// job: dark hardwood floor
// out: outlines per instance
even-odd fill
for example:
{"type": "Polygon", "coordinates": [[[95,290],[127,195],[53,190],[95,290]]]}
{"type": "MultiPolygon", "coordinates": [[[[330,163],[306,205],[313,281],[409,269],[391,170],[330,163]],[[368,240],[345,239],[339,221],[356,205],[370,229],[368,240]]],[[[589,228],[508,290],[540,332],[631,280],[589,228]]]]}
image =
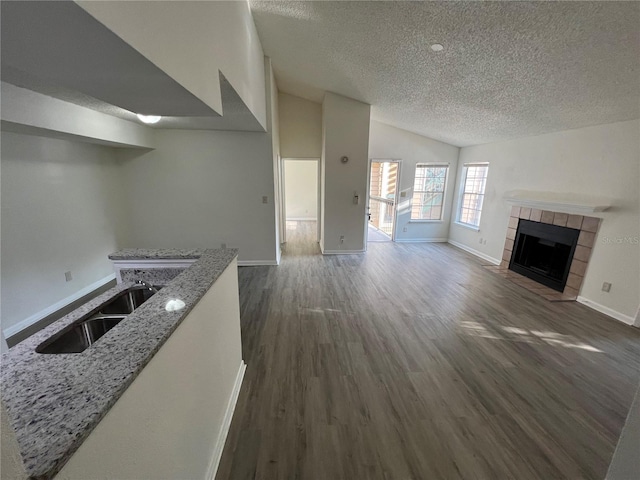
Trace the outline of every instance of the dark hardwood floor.
{"type": "Polygon", "coordinates": [[[365,256],[321,256],[308,224],[290,231],[281,266],[239,268],[243,349],[247,370],[216,480],[265,479],[388,479],[392,480],[453,479],[603,479],[639,380],[640,332],[576,303],[552,303],[482,268],[480,260],[448,245],[371,243],[365,256]]]}

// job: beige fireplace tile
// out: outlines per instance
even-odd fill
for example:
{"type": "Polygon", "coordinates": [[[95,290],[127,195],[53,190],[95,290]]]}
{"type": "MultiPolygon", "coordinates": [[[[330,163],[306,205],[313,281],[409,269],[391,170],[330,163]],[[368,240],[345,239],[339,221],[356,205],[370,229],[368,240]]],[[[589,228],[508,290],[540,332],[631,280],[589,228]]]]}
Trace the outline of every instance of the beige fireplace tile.
{"type": "Polygon", "coordinates": [[[537,209],[532,209],[531,211],[530,218],[528,218],[532,221],[539,222],[541,221],[542,211],[543,210],[537,209]]]}
{"type": "Polygon", "coordinates": [[[579,244],[576,248],[574,255],[574,259],[576,259],[583,262],[588,262],[591,252],[591,248],[580,245],[579,244]]]}
{"type": "Polygon", "coordinates": [[[513,206],[511,210],[511,217],[515,217],[518,218],[520,214],[520,207],[516,206],[513,206]]]}
{"type": "Polygon", "coordinates": [[[514,241],[513,239],[506,239],[504,249],[509,251],[513,251],[514,241]]]}
{"type": "Polygon", "coordinates": [[[591,217],[584,217],[582,224],[582,229],[583,231],[592,232],[597,232],[600,221],[600,219],[599,218],[591,217]]]}
{"type": "Polygon", "coordinates": [[[565,287],[563,294],[574,298],[578,296],[579,294],[579,290],[569,287],[565,287]]]}
{"type": "Polygon", "coordinates": [[[585,277],[584,276],[586,272],[587,263],[583,261],[577,260],[575,257],[572,261],[571,267],[570,268],[570,272],[580,276],[585,277]]]}
{"type": "Polygon", "coordinates": [[[560,213],[556,213],[554,214],[553,225],[555,225],[565,227],[567,223],[568,218],[568,214],[560,213]]]}
{"type": "Polygon", "coordinates": [[[508,269],[509,265],[509,262],[504,260],[503,260],[500,265],[500,267],[504,269],[508,269]]]}
{"type": "Polygon", "coordinates": [[[506,238],[508,239],[515,240],[516,236],[516,229],[512,228],[508,228],[507,231],[506,238]]]}
{"type": "Polygon", "coordinates": [[[502,259],[507,261],[511,261],[510,260],[512,252],[504,249],[502,259]]]}
{"type": "Polygon", "coordinates": [[[577,275],[572,273],[570,273],[567,279],[567,281],[566,286],[579,290],[581,286],[583,279],[583,277],[577,275]]]}
{"type": "Polygon", "coordinates": [[[582,226],[583,218],[583,216],[579,215],[569,215],[566,226],[569,228],[571,228],[580,230],[582,226]]]}
{"type": "Polygon", "coordinates": [[[578,240],[578,245],[580,245],[588,247],[593,247],[593,246],[595,242],[595,233],[584,231],[584,230],[580,232],[578,240]]]}
{"type": "Polygon", "coordinates": [[[546,224],[550,224],[553,223],[554,216],[554,212],[548,211],[542,211],[541,218],[541,222],[546,224]]]}
{"type": "Polygon", "coordinates": [[[531,208],[521,207],[520,212],[519,218],[528,220],[530,217],[531,212],[531,208]]]}
{"type": "Polygon", "coordinates": [[[510,217],[508,227],[509,228],[517,229],[518,224],[519,222],[519,218],[514,217],[510,217]]]}

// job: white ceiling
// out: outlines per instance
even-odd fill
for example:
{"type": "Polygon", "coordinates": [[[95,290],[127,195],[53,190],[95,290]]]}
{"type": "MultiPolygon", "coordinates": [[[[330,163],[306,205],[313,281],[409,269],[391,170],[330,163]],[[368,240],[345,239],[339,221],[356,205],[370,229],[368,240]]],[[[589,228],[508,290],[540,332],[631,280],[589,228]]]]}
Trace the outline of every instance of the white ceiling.
{"type": "Polygon", "coordinates": [[[271,57],[280,91],[319,102],[327,90],[371,104],[374,119],[458,146],[464,146],[632,119],[640,118],[640,4],[636,2],[303,2],[249,0],[265,54],[271,57]],[[436,53],[429,48],[434,42],[444,45],[444,51],[436,53]]]}
{"type": "Polygon", "coordinates": [[[223,107],[222,115],[212,109],[86,12],[73,1],[1,1],[1,78],[5,82],[95,110],[139,123],[135,113],[163,115],[162,120],[153,128],[171,128],[196,129],[265,131],[221,73],[219,78],[210,81],[220,81],[223,107]]]}

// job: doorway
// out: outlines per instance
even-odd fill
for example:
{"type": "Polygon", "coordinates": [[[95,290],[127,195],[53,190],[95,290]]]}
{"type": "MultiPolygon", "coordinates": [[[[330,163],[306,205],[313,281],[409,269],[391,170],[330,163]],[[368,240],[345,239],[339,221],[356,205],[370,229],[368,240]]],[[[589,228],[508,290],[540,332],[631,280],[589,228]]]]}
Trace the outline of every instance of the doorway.
{"type": "Polygon", "coordinates": [[[395,237],[396,210],[400,162],[397,160],[372,160],[370,167],[370,179],[369,192],[367,242],[386,242],[393,241],[395,237]]]}
{"type": "Polygon", "coordinates": [[[319,206],[319,159],[312,158],[308,159],[300,159],[288,158],[283,160],[283,215],[285,222],[284,242],[288,244],[294,243],[298,244],[307,243],[317,246],[319,234],[318,230],[319,206]]]}

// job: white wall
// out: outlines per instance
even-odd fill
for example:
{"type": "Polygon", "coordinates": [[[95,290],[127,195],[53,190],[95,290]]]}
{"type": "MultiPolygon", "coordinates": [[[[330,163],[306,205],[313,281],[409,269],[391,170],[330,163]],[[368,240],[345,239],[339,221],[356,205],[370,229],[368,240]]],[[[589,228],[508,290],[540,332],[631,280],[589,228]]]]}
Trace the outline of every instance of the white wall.
{"type": "Polygon", "coordinates": [[[365,250],[366,198],[368,175],[368,153],[370,114],[370,106],[352,99],[331,93],[326,93],[323,104],[323,134],[321,202],[321,248],[324,253],[360,252],[365,250]],[[358,204],[354,204],[354,194],[359,196],[360,200],[358,204]],[[348,163],[340,163],[343,156],[349,157],[348,163]],[[344,236],[344,242],[340,243],[340,236],[344,236]]]}
{"type": "Polygon", "coordinates": [[[401,192],[406,192],[406,196],[399,198],[396,226],[396,241],[404,241],[437,240],[444,241],[448,238],[455,186],[459,148],[388,125],[372,120],[369,144],[369,155],[371,159],[400,160],[400,179],[399,188],[401,192]],[[449,173],[446,184],[445,207],[442,221],[411,221],[411,202],[413,191],[416,163],[449,163],[449,173]]]}
{"type": "Polygon", "coordinates": [[[262,126],[267,128],[267,118],[263,52],[247,1],[196,2],[162,1],[116,2],[110,1],[78,1],[80,6],[192,93],[219,113],[223,113],[218,72],[221,71],[262,126]]]}
{"type": "Polygon", "coordinates": [[[286,216],[287,220],[317,220],[318,211],[318,162],[311,160],[284,160],[284,167],[286,210],[286,216]]]}
{"type": "Polygon", "coordinates": [[[270,137],[268,133],[165,130],[157,133],[155,150],[146,153],[122,152],[123,177],[127,190],[130,203],[128,207],[132,216],[130,246],[156,248],[217,248],[223,243],[240,249],[239,260],[245,262],[276,263],[276,239],[274,195],[273,151],[270,137]],[[267,204],[261,203],[264,195],[269,199],[267,204]]]}
{"type": "Polygon", "coordinates": [[[280,93],[278,97],[280,121],[280,132],[281,154],[283,158],[320,158],[322,153],[322,105],[314,102],[291,95],[280,93]]]}
{"type": "Polygon", "coordinates": [[[284,221],[281,214],[281,190],[279,168],[280,170],[280,128],[277,84],[270,59],[266,56],[264,63],[265,67],[266,89],[268,120],[267,130],[270,135],[270,139],[272,147],[273,187],[273,200],[275,220],[274,228],[275,234],[276,264],[280,264],[281,250],[280,245],[282,242],[281,237],[284,227],[284,221]]]}
{"type": "Polygon", "coordinates": [[[118,248],[127,231],[126,204],[113,149],[95,145],[3,132],[1,151],[1,200],[2,208],[1,243],[2,269],[1,309],[2,327],[4,331],[14,325],[112,274],[113,269],[107,256],[118,248]],[[66,283],[64,274],[67,270],[72,272],[73,280],[66,283]]]}
{"type": "MultiPolygon", "coordinates": [[[[485,199],[479,232],[451,223],[450,239],[497,259],[501,258],[511,206],[502,198],[506,191],[517,189],[550,192],[562,192],[611,198],[614,206],[608,211],[594,215],[603,218],[580,296],[632,319],[638,310],[640,286],[640,247],[637,240],[640,235],[640,144],[638,140],[640,121],[636,120],[566,131],[509,141],[461,148],[459,166],[467,162],[490,162],[485,199]],[[601,291],[602,282],[612,282],[611,293],[601,291]],[[479,237],[487,240],[486,245],[478,244],[479,237]]],[[[456,183],[458,189],[462,167],[456,183]]]]}

